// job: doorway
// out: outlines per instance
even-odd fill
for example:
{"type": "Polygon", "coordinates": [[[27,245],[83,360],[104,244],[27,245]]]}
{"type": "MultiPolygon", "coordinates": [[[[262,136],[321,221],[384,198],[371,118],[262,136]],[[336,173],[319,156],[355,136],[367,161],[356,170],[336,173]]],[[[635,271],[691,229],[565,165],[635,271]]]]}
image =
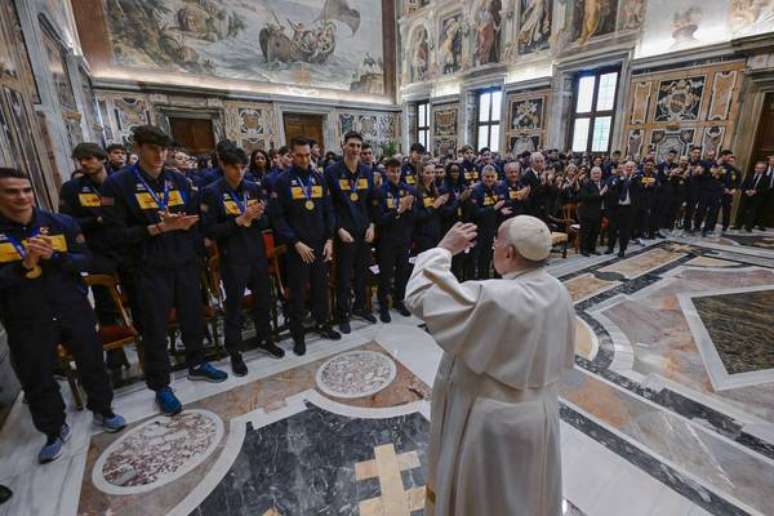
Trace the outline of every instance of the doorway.
{"type": "Polygon", "coordinates": [[[170,116],[169,121],[171,134],[175,141],[191,155],[204,155],[213,152],[215,148],[215,139],[212,120],[208,118],[187,118],[170,116]]]}
{"type": "Polygon", "coordinates": [[[301,136],[302,137],[314,139],[321,147],[324,147],[323,134],[323,121],[324,115],[289,113],[285,113],[283,116],[285,135],[285,140],[289,145],[293,138],[301,136]]]}
{"type": "MultiPolygon", "coordinates": [[[[768,92],[765,97],[760,119],[758,124],[756,141],[753,150],[751,165],[750,170],[756,161],[761,161],[768,162],[768,156],[774,155],[774,92],[768,92]]],[[[764,205],[765,212],[763,218],[766,227],[774,227],[774,203],[770,202],[764,205]]]]}

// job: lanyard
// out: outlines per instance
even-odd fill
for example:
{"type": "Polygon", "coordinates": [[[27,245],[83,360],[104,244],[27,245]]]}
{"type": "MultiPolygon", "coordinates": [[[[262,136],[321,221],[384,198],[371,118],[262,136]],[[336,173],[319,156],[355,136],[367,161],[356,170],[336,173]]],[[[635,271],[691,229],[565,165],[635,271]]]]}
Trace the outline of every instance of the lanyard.
{"type": "MultiPolygon", "coordinates": [[[[7,239],[12,245],[20,256],[22,260],[26,259],[28,255],[28,251],[22,243],[12,235],[9,233],[6,234],[7,239]]],[[[34,227],[32,233],[29,238],[36,236],[39,232],[39,227],[34,227]]]]}
{"type": "Polygon", "coordinates": [[[157,204],[160,210],[166,210],[168,206],[169,196],[169,183],[165,178],[164,183],[164,189],[163,200],[159,198],[159,197],[155,190],[151,188],[142,176],[138,168],[134,168],[134,173],[137,179],[141,182],[157,204]]]}
{"type": "Polygon", "coordinates": [[[311,172],[309,175],[309,182],[310,183],[306,184],[299,173],[297,176],[299,181],[303,186],[302,190],[304,193],[306,199],[311,199],[311,189],[312,181],[311,172]]]}
{"type": "Polygon", "coordinates": [[[243,202],[240,202],[239,197],[235,191],[229,188],[227,190],[231,198],[235,203],[239,209],[240,214],[244,214],[246,207],[248,203],[248,194],[246,190],[243,193],[243,202]]]}

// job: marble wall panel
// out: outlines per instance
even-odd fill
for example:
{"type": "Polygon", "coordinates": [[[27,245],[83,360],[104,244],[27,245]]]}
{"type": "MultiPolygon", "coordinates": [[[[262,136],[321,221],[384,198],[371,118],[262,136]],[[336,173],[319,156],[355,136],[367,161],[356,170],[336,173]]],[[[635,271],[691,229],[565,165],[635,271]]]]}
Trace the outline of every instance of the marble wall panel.
{"type": "Polygon", "coordinates": [[[277,126],[273,108],[270,103],[263,103],[228,101],[224,103],[224,129],[227,138],[238,143],[248,154],[257,148],[267,150],[272,147],[278,145],[277,126]]]}

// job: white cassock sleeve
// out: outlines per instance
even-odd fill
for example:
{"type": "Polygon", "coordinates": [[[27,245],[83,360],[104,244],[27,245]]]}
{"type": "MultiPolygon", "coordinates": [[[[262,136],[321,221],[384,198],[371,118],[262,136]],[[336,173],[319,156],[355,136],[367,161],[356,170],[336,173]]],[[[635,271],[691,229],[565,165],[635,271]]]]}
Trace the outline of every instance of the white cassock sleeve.
{"type": "MultiPolygon", "coordinates": [[[[487,301],[482,283],[472,281],[460,283],[451,271],[451,253],[445,249],[435,248],[424,252],[417,256],[412,274],[407,286],[405,304],[412,313],[423,320],[437,342],[445,351],[462,359],[470,369],[479,374],[486,371],[496,348],[497,339],[496,335],[497,329],[493,324],[487,324],[487,328],[478,328],[475,322],[479,313],[487,310],[487,301]]],[[[490,316],[489,321],[495,322],[490,316]]]]}

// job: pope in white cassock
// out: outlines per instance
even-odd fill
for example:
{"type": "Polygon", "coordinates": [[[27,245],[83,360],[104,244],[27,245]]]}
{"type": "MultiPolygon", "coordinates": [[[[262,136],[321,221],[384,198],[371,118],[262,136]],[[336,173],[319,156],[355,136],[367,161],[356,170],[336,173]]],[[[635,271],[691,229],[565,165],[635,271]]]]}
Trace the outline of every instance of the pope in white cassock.
{"type": "Polygon", "coordinates": [[[562,497],[558,391],[558,382],[563,371],[573,367],[575,314],[571,298],[563,285],[542,268],[551,251],[550,231],[540,219],[523,215],[509,219],[500,226],[494,245],[494,266],[503,279],[459,283],[450,270],[452,256],[470,247],[476,236],[476,225],[457,223],[435,248],[418,255],[407,289],[405,305],[422,320],[444,352],[433,387],[427,495],[427,514],[468,516],[561,515],[562,497]]]}

